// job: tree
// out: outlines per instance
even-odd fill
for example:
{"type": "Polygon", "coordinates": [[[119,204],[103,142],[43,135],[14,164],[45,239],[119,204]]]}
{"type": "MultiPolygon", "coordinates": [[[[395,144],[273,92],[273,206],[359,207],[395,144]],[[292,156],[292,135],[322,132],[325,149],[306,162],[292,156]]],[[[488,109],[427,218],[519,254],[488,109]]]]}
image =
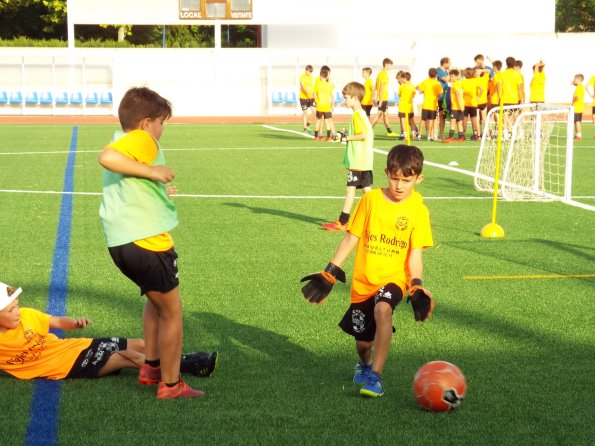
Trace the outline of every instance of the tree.
{"type": "Polygon", "coordinates": [[[556,0],[556,21],[555,28],[556,32],[595,32],[595,0],[556,0]]]}

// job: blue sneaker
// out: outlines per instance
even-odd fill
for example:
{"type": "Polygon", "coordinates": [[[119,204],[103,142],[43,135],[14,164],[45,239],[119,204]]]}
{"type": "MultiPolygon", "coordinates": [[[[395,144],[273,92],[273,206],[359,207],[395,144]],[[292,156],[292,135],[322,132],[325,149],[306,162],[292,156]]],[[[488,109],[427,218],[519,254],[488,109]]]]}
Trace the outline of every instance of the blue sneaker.
{"type": "Polygon", "coordinates": [[[372,369],[372,365],[366,365],[361,363],[357,363],[355,367],[353,382],[359,385],[365,385],[368,381],[368,376],[372,369]]]}
{"type": "Polygon", "coordinates": [[[384,385],[382,380],[380,376],[378,376],[375,372],[371,371],[368,375],[368,380],[366,384],[360,391],[360,395],[368,397],[380,397],[384,395],[384,385]]]}

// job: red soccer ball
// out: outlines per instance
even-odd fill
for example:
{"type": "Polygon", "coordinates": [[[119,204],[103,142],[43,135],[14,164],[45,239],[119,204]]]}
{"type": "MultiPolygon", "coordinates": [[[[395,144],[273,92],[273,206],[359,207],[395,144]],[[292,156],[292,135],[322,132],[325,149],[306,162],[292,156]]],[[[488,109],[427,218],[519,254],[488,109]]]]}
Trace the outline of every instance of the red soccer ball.
{"type": "Polygon", "coordinates": [[[415,397],[419,405],[425,410],[440,412],[454,410],[461,404],[465,396],[467,387],[465,377],[458,367],[446,361],[432,361],[420,367],[415,375],[413,383],[413,389],[415,397]]]}

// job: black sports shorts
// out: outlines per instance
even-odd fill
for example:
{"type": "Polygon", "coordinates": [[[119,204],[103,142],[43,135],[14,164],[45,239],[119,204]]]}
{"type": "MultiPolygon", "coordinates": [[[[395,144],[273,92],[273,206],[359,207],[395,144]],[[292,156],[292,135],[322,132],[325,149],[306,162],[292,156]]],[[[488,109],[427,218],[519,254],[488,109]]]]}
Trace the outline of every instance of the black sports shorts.
{"type": "Polygon", "coordinates": [[[179,284],[177,262],[178,256],[173,247],[166,251],[158,252],[147,250],[131,242],[127,244],[108,248],[113,261],[123,274],[139,286],[141,295],[145,294],[149,291],[168,292],[180,285],[179,284]]]}
{"type": "Polygon", "coordinates": [[[97,378],[100,371],[113,353],[119,351],[126,350],[128,342],[126,338],[99,338],[93,339],[89,347],[84,350],[80,353],[67,376],[67,378],[97,378]]]}
{"type": "MultiPolygon", "coordinates": [[[[389,304],[393,311],[403,298],[403,293],[400,287],[393,283],[389,283],[378,290],[376,294],[364,301],[359,303],[352,303],[340,322],[339,327],[346,333],[361,341],[373,341],[375,337],[376,325],[374,314],[374,309],[377,302],[385,302],[389,304]]],[[[393,326],[393,333],[396,331],[393,326]]]]}
{"type": "Polygon", "coordinates": [[[359,171],[349,170],[348,173],[346,186],[353,186],[357,189],[361,189],[366,187],[370,187],[373,183],[373,171],[359,171]]]}

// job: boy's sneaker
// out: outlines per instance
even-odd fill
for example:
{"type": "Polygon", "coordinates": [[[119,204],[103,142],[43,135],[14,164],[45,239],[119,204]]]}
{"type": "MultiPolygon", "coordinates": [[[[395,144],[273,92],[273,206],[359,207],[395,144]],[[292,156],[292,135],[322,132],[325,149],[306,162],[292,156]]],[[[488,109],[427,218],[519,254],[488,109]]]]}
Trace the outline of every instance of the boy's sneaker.
{"type": "Polygon", "coordinates": [[[367,397],[380,397],[384,395],[384,385],[382,379],[375,372],[371,371],[368,375],[368,379],[365,385],[360,391],[360,395],[367,397]]]}
{"type": "Polygon", "coordinates": [[[330,231],[345,231],[346,229],[346,225],[341,224],[340,221],[336,221],[331,223],[323,223],[322,225],[325,230],[330,231]]]}
{"type": "Polygon", "coordinates": [[[180,380],[176,385],[172,387],[168,387],[164,382],[160,382],[157,392],[157,398],[160,399],[191,398],[204,396],[204,392],[197,390],[193,389],[184,382],[185,381],[180,380]]]}
{"type": "Polygon", "coordinates": [[[449,137],[447,138],[442,140],[442,143],[450,143],[454,142],[454,138],[453,137],[449,137]]]}
{"type": "Polygon", "coordinates": [[[582,137],[576,136],[572,139],[575,141],[581,141],[582,139],[582,137]]]}
{"type": "Polygon", "coordinates": [[[218,365],[218,351],[214,351],[210,353],[199,352],[182,355],[182,363],[187,362],[192,369],[191,374],[201,377],[210,377],[218,365]]]}
{"type": "Polygon", "coordinates": [[[160,383],[161,377],[160,367],[152,367],[147,364],[142,364],[139,370],[139,375],[138,380],[140,384],[147,385],[156,385],[160,383]]]}
{"type": "Polygon", "coordinates": [[[368,376],[372,370],[372,365],[366,365],[361,363],[357,363],[355,367],[353,382],[359,385],[365,385],[368,381],[368,376]]]}
{"type": "Polygon", "coordinates": [[[397,137],[398,135],[396,133],[392,132],[387,132],[386,136],[391,137],[397,137]]]}
{"type": "Polygon", "coordinates": [[[464,142],[466,138],[464,137],[466,136],[464,136],[454,139],[454,142],[464,142]]]}
{"type": "Polygon", "coordinates": [[[473,135],[471,138],[471,140],[476,141],[480,140],[480,139],[479,135],[473,135]]]}

